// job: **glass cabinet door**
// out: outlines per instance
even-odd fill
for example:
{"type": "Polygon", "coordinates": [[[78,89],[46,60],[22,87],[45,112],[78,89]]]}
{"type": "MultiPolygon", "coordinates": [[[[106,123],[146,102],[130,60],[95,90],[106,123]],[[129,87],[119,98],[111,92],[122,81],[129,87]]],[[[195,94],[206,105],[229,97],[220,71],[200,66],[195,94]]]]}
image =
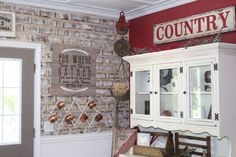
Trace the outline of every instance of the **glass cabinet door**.
{"type": "Polygon", "coordinates": [[[145,115],[151,115],[151,111],[150,102],[151,101],[150,96],[152,94],[151,87],[151,79],[150,75],[151,70],[149,69],[144,69],[142,70],[138,70],[134,71],[134,79],[135,87],[134,85],[135,93],[135,99],[134,114],[145,115]]]}
{"type": "Polygon", "coordinates": [[[188,86],[189,90],[189,96],[188,94],[189,100],[188,98],[189,104],[189,117],[190,119],[203,120],[212,120],[212,81],[211,73],[212,74],[211,66],[210,64],[208,65],[203,65],[189,66],[188,68],[189,82],[188,86]]]}
{"type": "Polygon", "coordinates": [[[178,92],[180,87],[179,82],[179,68],[161,68],[160,67],[158,77],[159,75],[159,105],[158,112],[159,116],[164,117],[172,117],[178,118],[179,116],[179,92],[178,92]]]}

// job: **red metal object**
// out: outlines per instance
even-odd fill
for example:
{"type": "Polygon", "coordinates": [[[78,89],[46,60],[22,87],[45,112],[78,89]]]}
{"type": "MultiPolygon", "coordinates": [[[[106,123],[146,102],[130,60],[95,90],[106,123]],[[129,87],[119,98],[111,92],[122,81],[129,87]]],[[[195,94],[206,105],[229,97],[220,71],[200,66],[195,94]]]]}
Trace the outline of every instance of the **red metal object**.
{"type": "Polygon", "coordinates": [[[121,11],[120,14],[120,16],[117,23],[116,24],[116,30],[118,34],[123,35],[127,34],[128,30],[128,24],[125,19],[125,15],[123,11],[121,11]]]}

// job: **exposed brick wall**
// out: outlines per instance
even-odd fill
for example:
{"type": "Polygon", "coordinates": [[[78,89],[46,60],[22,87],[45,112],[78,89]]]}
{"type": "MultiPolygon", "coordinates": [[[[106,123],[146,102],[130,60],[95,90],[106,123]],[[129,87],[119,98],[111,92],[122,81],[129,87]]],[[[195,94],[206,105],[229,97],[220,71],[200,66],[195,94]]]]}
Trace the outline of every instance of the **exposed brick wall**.
{"type": "Polygon", "coordinates": [[[18,5],[0,2],[0,10],[14,12],[16,13],[16,38],[0,37],[0,39],[13,40],[27,42],[38,43],[42,44],[41,81],[41,135],[67,134],[106,130],[110,130],[114,123],[115,113],[118,113],[118,126],[123,127],[128,127],[128,102],[125,102],[118,106],[118,111],[116,112],[115,99],[111,97],[109,89],[112,83],[113,78],[121,60],[113,51],[113,44],[120,38],[115,31],[115,19],[76,13],[72,12],[46,9],[22,5],[18,5]],[[89,127],[86,125],[82,125],[73,130],[71,125],[63,123],[61,130],[58,122],[54,124],[55,130],[56,131],[48,133],[44,132],[43,125],[48,119],[55,104],[59,100],[65,100],[67,106],[75,99],[80,99],[81,105],[85,104],[89,97],[89,95],[86,97],[64,97],[56,96],[51,94],[52,55],[52,43],[57,43],[74,45],[78,45],[81,47],[89,47],[98,49],[101,51],[97,54],[96,67],[96,84],[97,88],[96,90],[97,96],[92,98],[98,103],[97,108],[103,115],[103,120],[89,127]]]}

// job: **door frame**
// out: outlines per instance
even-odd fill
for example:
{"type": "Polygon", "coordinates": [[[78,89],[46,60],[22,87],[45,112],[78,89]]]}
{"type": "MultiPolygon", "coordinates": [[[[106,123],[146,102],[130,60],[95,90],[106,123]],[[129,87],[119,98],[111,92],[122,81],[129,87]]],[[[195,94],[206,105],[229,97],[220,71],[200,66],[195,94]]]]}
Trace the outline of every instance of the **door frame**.
{"type": "Polygon", "coordinates": [[[40,110],[41,102],[40,96],[41,98],[41,83],[40,79],[41,63],[41,44],[34,43],[30,43],[14,41],[4,40],[0,40],[0,48],[3,47],[18,48],[33,49],[34,51],[34,62],[35,66],[34,81],[34,127],[35,131],[34,144],[34,157],[40,157],[40,122],[41,108],[40,110]]]}

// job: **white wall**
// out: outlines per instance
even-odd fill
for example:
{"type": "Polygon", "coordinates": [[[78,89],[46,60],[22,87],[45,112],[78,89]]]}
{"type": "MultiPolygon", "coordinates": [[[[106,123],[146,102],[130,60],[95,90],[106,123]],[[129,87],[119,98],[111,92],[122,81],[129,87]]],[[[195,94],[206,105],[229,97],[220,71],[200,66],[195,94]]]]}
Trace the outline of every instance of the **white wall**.
{"type": "Polygon", "coordinates": [[[231,148],[230,141],[226,138],[224,138],[219,140],[215,137],[210,138],[212,139],[211,145],[212,153],[212,157],[231,157],[230,152],[230,146],[231,148]]]}
{"type": "Polygon", "coordinates": [[[112,133],[110,132],[100,132],[96,133],[89,133],[73,135],[69,135],[49,136],[41,137],[40,157],[54,157],[52,156],[61,157],[111,157],[112,141],[112,133]]]}

